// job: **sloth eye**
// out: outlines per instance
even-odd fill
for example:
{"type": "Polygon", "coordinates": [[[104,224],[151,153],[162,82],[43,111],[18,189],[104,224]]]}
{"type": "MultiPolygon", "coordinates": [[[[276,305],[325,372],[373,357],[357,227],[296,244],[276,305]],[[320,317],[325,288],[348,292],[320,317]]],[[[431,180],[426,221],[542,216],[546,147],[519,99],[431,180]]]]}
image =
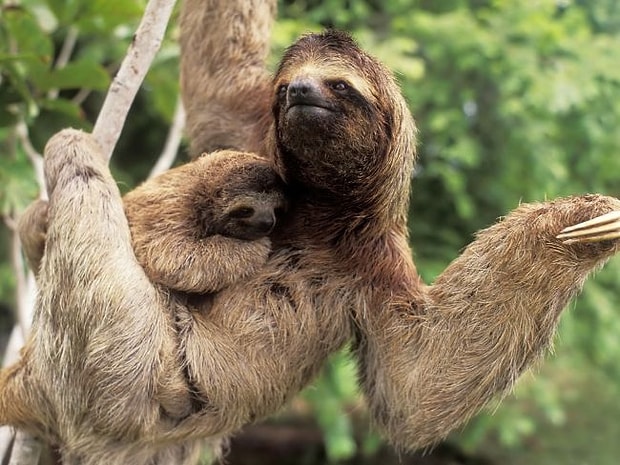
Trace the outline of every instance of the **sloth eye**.
{"type": "Polygon", "coordinates": [[[237,219],[244,219],[249,218],[254,215],[254,209],[251,207],[245,206],[241,206],[229,212],[229,217],[237,219]]]}
{"type": "Polygon", "coordinates": [[[337,81],[330,83],[330,86],[333,90],[341,92],[346,90],[349,89],[349,85],[346,82],[342,81],[337,81]]]}
{"type": "Polygon", "coordinates": [[[288,88],[288,86],[287,84],[283,84],[278,87],[277,95],[278,93],[278,98],[283,98],[286,96],[288,88]]]}

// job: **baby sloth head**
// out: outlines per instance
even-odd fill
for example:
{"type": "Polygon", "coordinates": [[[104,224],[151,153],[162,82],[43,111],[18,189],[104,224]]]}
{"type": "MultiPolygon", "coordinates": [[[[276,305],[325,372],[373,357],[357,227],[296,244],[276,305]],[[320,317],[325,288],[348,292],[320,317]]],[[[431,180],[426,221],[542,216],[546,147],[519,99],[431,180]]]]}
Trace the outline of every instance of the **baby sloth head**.
{"type": "Polygon", "coordinates": [[[223,211],[222,215],[216,222],[215,228],[221,235],[249,241],[258,239],[269,235],[275,227],[277,217],[284,207],[284,199],[280,192],[276,190],[266,192],[257,190],[253,192],[244,192],[239,194],[231,193],[226,197],[233,199],[233,203],[223,211]]]}
{"type": "Polygon", "coordinates": [[[216,190],[210,194],[200,193],[195,204],[197,219],[201,236],[205,237],[218,234],[224,236],[249,241],[256,240],[269,235],[274,230],[278,216],[287,208],[282,188],[282,183],[270,164],[265,160],[254,155],[235,152],[235,157],[227,156],[228,152],[210,155],[215,158],[214,162],[221,165],[220,169],[223,177],[216,190]]]}

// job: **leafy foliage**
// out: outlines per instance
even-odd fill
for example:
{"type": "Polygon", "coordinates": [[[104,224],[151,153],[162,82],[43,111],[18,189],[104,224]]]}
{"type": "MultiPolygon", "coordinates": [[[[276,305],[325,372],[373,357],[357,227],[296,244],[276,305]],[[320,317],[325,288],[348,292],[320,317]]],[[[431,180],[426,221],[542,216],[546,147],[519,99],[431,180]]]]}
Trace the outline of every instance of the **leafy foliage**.
{"type": "MultiPolygon", "coordinates": [[[[534,3],[515,0],[355,0],[280,0],[280,18],[274,34],[274,59],[298,34],[327,27],[344,28],[396,72],[420,127],[419,161],[414,180],[410,226],[417,264],[427,281],[433,280],[470,240],[472,234],[522,202],[594,191],[620,196],[620,139],[616,134],[620,112],[620,49],[616,46],[620,33],[620,8],[615,0],[542,0],[534,3]]],[[[50,135],[65,126],[91,128],[103,95],[128,45],[146,1],[142,0],[23,0],[15,6],[2,6],[0,27],[0,208],[4,217],[12,217],[36,195],[36,183],[23,146],[15,132],[16,123],[25,123],[35,147],[39,152],[50,135]],[[63,50],[70,50],[68,63],[62,63],[63,50]]],[[[556,374],[595,365],[614,382],[620,381],[620,351],[618,301],[620,263],[616,259],[588,286],[574,309],[562,318],[559,357],[551,363],[558,368],[519,385],[519,400],[504,403],[493,416],[481,415],[456,440],[472,448],[491,432],[509,446],[536,432],[541,422],[562,423],[566,398],[556,374]]],[[[114,157],[114,173],[125,188],[142,179],[159,151],[176,102],[178,54],[172,27],[168,38],[140,93],[114,157]]],[[[349,407],[358,403],[353,367],[345,355],[337,355],[319,381],[303,395],[326,434],[329,457],[334,460],[350,457],[357,449],[349,407]]],[[[10,277],[8,233],[0,233],[0,277],[10,277]]],[[[10,302],[13,290],[9,279],[0,279],[0,300],[10,302]]],[[[362,442],[370,450],[377,439],[367,435],[362,442]]]]}

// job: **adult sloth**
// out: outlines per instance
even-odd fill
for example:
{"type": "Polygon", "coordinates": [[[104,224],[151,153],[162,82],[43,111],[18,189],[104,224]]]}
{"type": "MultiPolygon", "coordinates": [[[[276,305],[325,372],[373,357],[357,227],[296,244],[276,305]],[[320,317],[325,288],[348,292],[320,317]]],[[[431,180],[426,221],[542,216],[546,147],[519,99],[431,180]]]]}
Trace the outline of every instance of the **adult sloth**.
{"type": "MultiPolygon", "coordinates": [[[[588,236],[594,242],[566,244],[556,237],[564,227],[620,208],[619,201],[597,195],[521,207],[481,235],[430,288],[423,285],[416,273],[407,243],[406,220],[410,176],[414,159],[414,124],[391,74],[340,32],[305,36],[288,49],[270,87],[273,117],[262,115],[252,128],[249,146],[273,158],[275,168],[286,181],[291,207],[272,235],[273,253],[259,273],[210,297],[163,295],[147,280],[134,258],[120,195],[90,136],[69,130],[51,139],[46,151],[46,170],[50,192],[48,240],[40,274],[41,290],[31,341],[21,361],[0,377],[0,421],[40,432],[60,445],[66,463],[192,463],[198,438],[218,438],[275,411],[311,380],[328,355],[353,338],[356,344],[362,380],[375,418],[395,444],[410,448],[432,444],[479,409],[495,393],[505,390],[548,344],[561,309],[579,289],[588,273],[620,249],[615,224],[605,236],[588,236]],[[262,139],[258,130],[266,119],[271,122],[262,139]],[[188,394],[193,413],[185,415],[188,394]]],[[[254,2],[225,2],[205,7],[205,18],[217,18],[209,8],[246,10],[254,2]]],[[[230,51],[245,43],[242,36],[230,43],[225,35],[217,38],[230,51]]],[[[237,96],[263,101],[262,93],[237,96]]],[[[240,59],[235,53],[224,64],[240,59]]]]}

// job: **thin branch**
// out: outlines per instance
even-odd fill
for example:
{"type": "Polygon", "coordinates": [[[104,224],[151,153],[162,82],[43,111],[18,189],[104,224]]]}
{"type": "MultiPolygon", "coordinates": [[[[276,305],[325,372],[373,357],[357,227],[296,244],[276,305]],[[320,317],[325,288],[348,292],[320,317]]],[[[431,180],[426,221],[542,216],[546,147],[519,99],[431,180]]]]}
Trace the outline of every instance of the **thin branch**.
{"type": "MultiPolygon", "coordinates": [[[[56,61],[55,65],[55,69],[60,69],[64,68],[69,61],[74,50],[77,41],[78,35],[78,30],[75,26],[71,26],[68,31],[56,61]]],[[[58,89],[51,89],[47,94],[49,99],[54,99],[58,97],[59,91],[58,89]]]]}
{"type": "Polygon", "coordinates": [[[21,245],[19,239],[17,231],[13,229],[12,234],[12,249],[11,260],[14,273],[16,277],[17,314],[18,324],[22,332],[23,339],[26,339],[30,328],[30,324],[32,317],[32,310],[28,308],[29,303],[33,300],[30,296],[30,293],[36,293],[36,287],[29,288],[28,284],[27,273],[21,249],[21,245]]]}
{"type": "Polygon", "coordinates": [[[77,41],[78,35],[78,30],[75,26],[71,26],[68,31],[56,61],[55,66],[56,69],[61,69],[65,67],[69,61],[74,50],[77,41]]]}
{"type": "Polygon", "coordinates": [[[109,159],[119,138],[130,107],[156,53],[160,48],[174,4],[174,0],[150,0],[146,7],[144,15],[131,44],[118,72],[111,85],[93,130],[93,135],[100,145],[105,156],[109,159]]]}
{"type": "Polygon", "coordinates": [[[165,144],[164,148],[157,161],[149,174],[149,178],[153,177],[169,169],[174,162],[180,145],[185,125],[185,111],[180,96],[177,101],[171,127],[170,127],[165,144]]]}
{"type": "Polygon", "coordinates": [[[43,165],[43,156],[35,150],[29,138],[28,128],[25,122],[22,119],[15,127],[15,132],[26,154],[30,160],[34,169],[36,179],[40,189],[40,199],[47,200],[47,191],[45,185],[45,179],[43,165]]]}
{"type": "Polygon", "coordinates": [[[14,442],[10,462],[9,460],[9,465],[29,465],[38,464],[42,449],[42,443],[35,437],[22,431],[17,431],[14,442]]]}
{"type": "Polygon", "coordinates": [[[84,88],[79,90],[75,96],[71,99],[71,101],[74,105],[81,106],[89,95],[92,93],[91,89],[88,89],[84,88]]]}

